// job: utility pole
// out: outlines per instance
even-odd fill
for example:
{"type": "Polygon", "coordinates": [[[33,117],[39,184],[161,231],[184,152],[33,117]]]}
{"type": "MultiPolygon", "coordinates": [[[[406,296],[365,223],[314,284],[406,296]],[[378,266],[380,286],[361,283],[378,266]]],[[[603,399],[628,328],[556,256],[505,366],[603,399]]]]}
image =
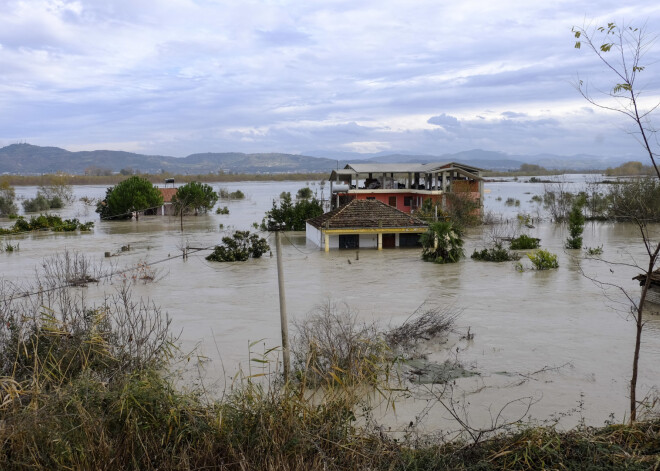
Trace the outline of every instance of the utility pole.
{"type": "Polygon", "coordinates": [[[282,341],[284,379],[286,384],[289,380],[290,358],[288,328],[287,318],[284,280],[282,260],[281,237],[280,231],[278,229],[275,234],[276,238],[277,269],[278,275],[279,297],[282,341]]]}

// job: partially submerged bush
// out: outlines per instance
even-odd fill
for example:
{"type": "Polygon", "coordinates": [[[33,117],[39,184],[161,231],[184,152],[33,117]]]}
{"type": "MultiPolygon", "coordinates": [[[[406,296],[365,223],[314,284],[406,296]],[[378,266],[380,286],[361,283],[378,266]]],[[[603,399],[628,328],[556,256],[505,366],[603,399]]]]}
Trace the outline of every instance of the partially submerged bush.
{"type": "Polygon", "coordinates": [[[218,192],[218,196],[222,199],[237,199],[237,200],[245,198],[245,194],[239,189],[235,191],[231,192],[226,188],[220,188],[218,192]]]}
{"type": "Polygon", "coordinates": [[[586,254],[589,256],[598,256],[602,255],[603,251],[602,244],[601,246],[590,248],[592,247],[587,247],[586,250],[586,254]]]}
{"type": "Polygon", "coordinates": [[[18,243],[13,244],[10,242],[5,242],[4,244],[0,244],[0,252],[6,252],[10,253],[12,252],[19,251],[20,249],[20,244],[18,243]]]}
{"type": "Polygon", "coordinates": [[[59,196],[54,196],[51,198],[47,198],[42,192],[38,192],[36,197],[32,199],[28,199],[24,200],[22,204],[25,212],[37,212],[46,211],[50,209],[59,209],[63,207],[64,203],[59,196]]]}
{"type": "Polygon", "coordinates": [[[320,201],[315,198],[307,199],[298,199],[294,204],[290,192],[283,192],[280,196],[280,201],[279,206],[275,200],[271,209],[266,213],[261,226],[264,230],[275,231],[273,230],[304,231],[306,227],[306,220],[323,214],[323,209],[320,201]]]}
{"type": "Polygon", "coordinates": [[[216,246],[213,253],[206,257],[206,260],[222,262],[247,261],[250,257],[254,258],[258,258],[270,250],[270,247],[265,239],[255,234],[248,231],[235,231],[232,236],[226,236],[222,238],[223,245],[216,246]]]}
{"type": "Polygon", "coordinates": [[[295,323],[297,333],[292,350],[295,368],[300,378],[312,384],[329,386],[338,385],[343,386],[365,384],[371,385],[386,384],[393,366],[404,356],[411,357],[411,351],[419,342],[434,339],[449,334],[460,311],[453,308],[440,308],[423,304],[399,326],[386,330],[381,329],[377,324],[360,321],[357,312],[350,309],[348,305],[328,301],[320,305],[304,319],[295,323]]]}
{"type": "Polygon", "coordinates": [[[569,236],[566,241],[565,247],[568,249],[582,249],[582,234],[584,229],[585,219],[583,212],[583,208],[586,201],[584,198],[576,198],[573,204],[568,217],[569,231],[569,236]]]}
{"type": "Polygon", "coordinates": [[[479,252],[476,248],[471,256],[473,260],[496,262],[514,261],[520,259],[521,255],[515,252],[511,252],[502,246],[501,242],[496,242],[493,246],[484,248],[479,252]]]}
{"type": "Polygon", "coordinates": [[[612,219],[622,221],[660,222],[660,180],[657,178],[638,178],[628,181],[623,181],[610,186],[608,216],[612,219]]]}
{"type": "Polygon", "coordinates": [[[11,186],[7,181],[3,180],[0,184],[0,216],[9,216],[18,212],[18,208],[14,202],[16,196],[14,187],[11,186]]]}
{"type": "Polygon", "coordinates": [[[376,324],[360,322],[357,317],[357,313],[344,304],[339,305],[329,301],[324,304],[317,306],[315,311],[302,320],[295,323],[297,333],[292,350],[295,369],[300,377],[313,384],[340,385],[367,383],[376,384],[380,382],[392,363],[389,348],[376,324]]]}
{"type": "Polygon", "coordinates": [[[453,327],[456,320],[461,312],[450,307],[439,308],[437,307],[430,307],[425,304],[421,306],[399,326],[392,329],[385,333],[385,337],[389,345],[392,347],[407,349],[411,348],[421,340],[429,340],[440,335],[445,335],[449,333],[453,327]]]}
{"type": "Polygon", "coordinates": [[[297,199],[308,199],[312,198],[313,194],[312,190],[308,187],[304,187],[299,189],[296,196],[297,199]]]}
{"type": "Polygon", "coordinates": [[[547,250],[541,249],[535,252],[527,254],[533,265],[534,269],[539,270],[545,270],[558,268],[559,264],[558,263],[557,255],[553,254],[547,250]]]}
{"type": "Polygon", "coordinates": [[[216,214],[223,215],[228,215],[230,212],[228,207],[226,206],[222,207],[218,207],[216,210],[216,214]]]}
{"type": "Polygon", "coordinates": [[[93,222],[82,223],[76,218],[63,220],[57,215],[42,214],[37,217],[33,216],[28,220],[21,216],[17,218],[15,223],[11,228],[5,229],[0,228],[0,234],[9,234],[22,232],[26,232],[50,229],[55,232],[70,232],[79,230],[84,232],[91,230],[94,225],[93,222]]]}
{"type": "Polygon", "coordinates": [[[510,248],[513,250],[526,250],[535,249],[540,246],[540,239],[531,237],[525,234],[523,234],[518,237],[511,240],[510,248]]]}
{"type": "Polygon", "coordinates": [[[422,257],[425,261],[431,261],[437,263],[454,263],[459,261],[464,255],[463,246],[462,231],[449,221],[438,221],[440,222],[430,223],[427,231],[422,235],[420,239],[423,248],[422,257]]]}

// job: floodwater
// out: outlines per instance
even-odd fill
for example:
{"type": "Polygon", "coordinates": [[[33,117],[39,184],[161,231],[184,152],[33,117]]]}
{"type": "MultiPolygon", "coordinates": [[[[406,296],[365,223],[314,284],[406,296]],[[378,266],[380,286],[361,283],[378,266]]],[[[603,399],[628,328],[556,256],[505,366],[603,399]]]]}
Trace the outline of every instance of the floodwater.
{"type": "MultiPolygon", "coordinates": [[[[303,317],[325,300],[347,303],[366,321],[375,321],[384,326],[400,324],[424,302],[462,311],[449,345],[429,345],[432,360],[456,359],[479,375],[456,380],[453,397],[463,402],[476,426],[487,424],[507,402],[528,396],[535,401],[527,416],[541,421],[556,418],[566,427],[582,421],[599,426],[613,414],[616,420],[623,420],[628,407],[627,390],[630,376],[635,330],[622,295],[615,287],[605,291],[583,274],[618,285],[637,296],[640,287],[631,278],[640,271],[630,267],[575,257],[581,253],[562,249],[568,228],[542,221],[527,233],[540,238],[543,247],[559,255],[559,270],[518,272],[513,263],[487,263],[472,261],[468,256],[488,238],[492,228],[485,226],[468,231],[465,249],[468,258],[456,264],[440,265],[422,262],[419,249],[373,250],[351,251],[324,252],[306,242],[304,233],[287,233],[282,242],[287,303],[290,320],[303,317]],[[471,341],[459,338],[469,329],[475,336],[471,341]]],[[[134,294],[151,299],[170,315],[185,352],[195,349],[195,357],[202,360],[205,385],[221,389],[240,369],[250,370],[250,357],[280,344],[280,331],[276,261],[274,256],[242,263],[212,263],[203,259],[210,251],[193,252],[185,262],[180,258],[162,261],[181,253],[181,247],[211,247],[232,229],[247,229],[262,218],[282,190],[294,193],[306,182],[245,182],[212,186],[244,191],[246,200],[218,203],[231,209],[229,215],[186,216],[182,235],[177,217],[145,217],[137,221],[99,221],[92,208],[78,202],[58,214],[96,222],[90,234],[43,233],[14,236],[9,240],[20,245],[20,252],[0,253],[0,268],[3,279],[17,281],[30,279],[43,258],[67,249],[83,252],[96,261],[107,263],[103,252],[121,253],[110,260],[120,268],[146,262],[157,274],[157,282],[135,284],[134,294]],[[130,244],[131,251],[120,252],[121,247],[130,244]]],[[[589,247],[603,246],[603,258],[617,262],[644,261],[644,251],[635,228],[626,224],[587,223],[583,243],[589,247]]],[[[510,181],[486,184],[485,208],[513,221],[518,212],[537,213],[530,196],[543,193],[543,184],[510,181]],[[521,200],[519,208],[503,205],[508,196],[521,200]]],[[[403,399],[386,419],[396,430],[417,419],[427,431],[455,427],[439,405],[433,406],[433,390],[419,388],[415,399],[403,399]]],[[[649,316],[643,336],[638,397],[654,391],[660,377],[660,316],[649,316]]],[[[76,196],[101,197],[106,187],[82,186],[75,188],[76,196]]],[[[112,291],[111,283],[85,289],[93,296],[112,291]]],[[[506,409],[504,416],[510,419],[522,410],[517,402],[506,409]]],[[[18,187],[20,197],[34,197],[36,187],[18,187]]],[[[320,184],[310,181],[311,189],[320,191],[320,184]]],[[[274,251],[273,236],[268,239],[274,251]]]]}

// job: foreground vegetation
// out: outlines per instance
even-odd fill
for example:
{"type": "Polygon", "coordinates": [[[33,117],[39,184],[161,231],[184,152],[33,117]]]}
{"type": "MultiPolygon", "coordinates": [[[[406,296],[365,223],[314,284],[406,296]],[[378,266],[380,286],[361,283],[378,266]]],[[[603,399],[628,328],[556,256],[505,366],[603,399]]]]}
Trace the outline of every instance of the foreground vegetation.
{"type": "Polygon", "coordinates": [[[67,255],[45,260],[32,286],[17,286],[0,281],[0,409],[0,468],[4,470],[97,469],[183,470],[196,469],[253,470],[339,470],[350,469],[399,470],[446,469],[471,470],[558,469],[652,469],[660,463],[660,421],[597,428],[581,427],[567,432],[520,424],[475,438],[467,436],[448,442],[436,435],[419,433],[414,426],[395,436],[385,432],[370,416],[379,401],[389,401],[388,379],[400,345],[409,353],[416,338],[437,334],[451,328],[453,318],[429,310],[384,334],[372,325],[361,324],[350,311],[338,311],[330,305],[307,318],[298,327],[298,340],[294,345],[296,380],[283,385],[274,359],[266,353],[253,359],[261,366],[239,377],[219,399],[211,398],[202,389],[181,389],[173,372],[186,357],[179,352],[166,315],[151,302],[133,299],[129,285],[121,282],[99,305],[89,305],[82,290],[63,287],[70,279],[97,283],[105,274],[80,255],[67,255]],[[376,390],[376,404],[368,399],[368,390],[376,390]]]}

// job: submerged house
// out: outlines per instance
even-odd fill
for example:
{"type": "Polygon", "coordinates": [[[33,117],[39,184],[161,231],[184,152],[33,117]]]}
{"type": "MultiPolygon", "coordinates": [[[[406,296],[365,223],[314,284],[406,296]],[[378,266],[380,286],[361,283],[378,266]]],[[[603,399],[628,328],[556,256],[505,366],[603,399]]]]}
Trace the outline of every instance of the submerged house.
{"type": "Polygon", "coordinates": [[[151,215],[170,216],[175,214],[174,207],[172,201],[173,196],[177,193],[178,188],[172,188],[174,187],[167,188],[163,188],[159,187],[158,189],[161,194],[163,198],[163,204],[159,207],[149,209],[144,211],[144,215],[151,215]]]}
{"type": "MultiPolygon", "coordinates": [[[[649,286],[646,297],[647,301],[655,304],[660,305],[660,268],[651,273],[649,286]]],[[[647,278],[647,274],[645,273],[636,276],[632,279],[639,281],[641,287],[645,285],[647,278]]]]}
{"type": "Polygon", "coordinates": [[[330,248],[350,249],[365,248],[375,248],[414,247],[419,245],[420,234],[426,232],[428,224],[424,221],[380,201],[367,199],[354,199],[343,206],[317,217],[307,220],[306,225],[306,238],[328,252],[330,248]]]}
{"type": "Polygon", "coordinates": [[[384,164],[371,163],[349,164],[344,168],[333,171],[329,179],[331,196],[331,209],[335,209],[352,200],[377,200],[406,213],[412,213],[428,199],[444,208],[448,205],[446,193],[460,193],[478,202],[479,208],[483,208],[483,184],[482,169],[454,162],[444,163],[406,163],[384,164]]]}

